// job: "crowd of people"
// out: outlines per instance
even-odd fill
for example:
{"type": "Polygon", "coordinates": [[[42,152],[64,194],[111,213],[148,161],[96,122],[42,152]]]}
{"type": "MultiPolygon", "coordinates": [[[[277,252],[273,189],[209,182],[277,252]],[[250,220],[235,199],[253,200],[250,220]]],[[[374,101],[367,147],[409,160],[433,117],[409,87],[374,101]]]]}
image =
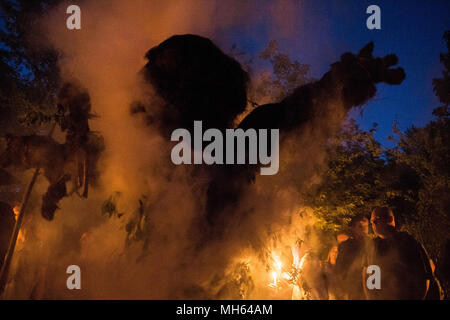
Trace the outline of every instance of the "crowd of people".
{"type": "MultiPolygon", "coordinates": [[[[305,251],[303,255],[309,257],[308,261],[303,266],[302,288],[309,288],[308,297],[312,299],[357,300],[405,300],[442,299],[442,289],[434,274],[435,270],[434,264],[420,243],[409,234],[398,230],[393,211],[386,207],[377,207],[372,212],[370,217],[363,215],[357,215],[351,220],[348,233],[341,233],[336,236],[336,244],[330,250],[325,264],[319,265],[319,260],[312,255],[305,254],[307,246],[300,246],[305,251]],[[378,277],[379,286],[369,286],[370,277],[378,277]],[[370,224],[374,234],[368,233],[370,224]],[[377,271],[373,274],[374,266],[377,271]]],[[[2,264],[8,248],[9,240],[15,221],[13,208],[6,203],[0,201],[0,241],[0,268],[2,264]]],[[[306,290],[302,296],[306,296],[306,290]]]]}
{"type": "Polygon", "coordinates": [[[327,281],[329,299],[367,300],[405,300],[440,299],[441,294],[440,285],[434,274],[434,264],[420,243],[409,234],[398,230],[393,211],[386,207],[377,207],[372,211],[371,216],[357,215],[351,220],[349,234],[338,234],[337,239],[337,244],[331,248],[324,270],[327,281]],[[368,284],[372,275],[379,278],[379,286],[374,287],[368,284]],[[369,223],[373,231],[373,235],[369,234],[369,223]],[[374,272],[374,265],[377,271],[374,272]]]}

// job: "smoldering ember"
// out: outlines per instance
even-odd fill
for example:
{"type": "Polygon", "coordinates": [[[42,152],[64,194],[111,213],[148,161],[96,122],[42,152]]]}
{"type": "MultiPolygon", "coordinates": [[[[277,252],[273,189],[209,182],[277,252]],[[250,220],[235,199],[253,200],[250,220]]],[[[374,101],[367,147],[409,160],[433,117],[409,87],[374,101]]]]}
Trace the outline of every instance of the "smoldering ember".
{"type": "Polygon", "coordinates": [[[259,129],[258,132],[254,129],[226,129],[224,145],[223,133],[218,129],[211,128],[202,133],[202,121],[194,121],[194,131],[193,148],[190,141],[192,141],[190,132],[186,129],[179,128],[174,131],[171,136],[171,141],[180,141],[177,145],[173,147],[171,154],[171,159],[174,164],[202,164],[203,162],[209,165],[214,164],[246,164],[246,159],[248,159],[248,164],[257,164],[258,156],[261,164],[270,166],[259,169],[262,175],[272,175],[278,173],[279,159],[278,147],[279,141],[279,129],[270,129],[270,143],[268,139],[267,129],[259,129]],[[211,141],[203,150],[202,141],[211,141]],[[268,153],[268,145],[270,145],[270,156],[268,153]],[[191,148],[193,151],[193,161],[192,163],[191,148]],[[246,141],[248,141],[248,146],[246,149],[246,141]],[[224,153],[226,159],[224,162],[224,153]],[[237,150],[235,156],[235,149],[237,150]]]}
{"type": "Polygon", "coordinates": [[[419,1],[403,6],[384,1],[372,6],[357,0],[273,1],[247,1],[79,0],[75,5],[62,0],[2,0],[0,6],[0,300],[25,299],[148,299],[203,300],[172,303],[171,315],[215,318],[215,314],[277,314],[280,309],[273,300],[434,300],[450,298],[450,159],[449,0],[419,1]],[[213,300],[270,300],[265,302],[207,302],[213,300]]]}

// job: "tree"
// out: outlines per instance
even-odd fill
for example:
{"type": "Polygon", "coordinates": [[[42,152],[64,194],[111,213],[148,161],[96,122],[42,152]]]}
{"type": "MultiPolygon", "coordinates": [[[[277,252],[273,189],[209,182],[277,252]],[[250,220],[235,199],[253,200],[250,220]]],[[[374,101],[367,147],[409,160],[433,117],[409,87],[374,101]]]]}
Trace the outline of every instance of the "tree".
{"type": "Polygon", "coordinates": [[[444,38],[446,42],[448,52],[440,54],[440,60],[443,64],[445,68],[443,72],[442,78],[433,79],[433,88],[436,95],[443,104],[447,106],[450,104],[450,29],[444,33],[444,38]]]}
{"type": "MultiPolygon", "coordinates": [[[[308,76],[310,66],[291,59],[288,55],[281,52],[278,47],[278,41],[272,40],[263,51],[259,53],[258,57],[261,61],[269,62],[270,66],[270,70],[263,70],[252,77],[247,93],[248,103],[245,111],[238,116],[233,122],[237,125],[252,111],[259,106],[268,103],[280,101],[293,92],[294,89],[307,83],[314,81],[314,79],[308,76]]],[[[253,73],[254,67],[254,59],[247,56],[246,53],[238,49],[236,45],[233,45],[229,54],[240,62],[244,69],[249,73],[253,73]]]]}
{"type": "Polygon", "coordinates": [[[342,128],[339,134],[329,142],[327,151],[328,155],[328,166],[322,177],[322,182],[314,188],[307,191],[304,195],[305,204],[313,208],[319,219],[321,229],[332,232],[343,231],[353,216],[363,213],[367,215],[374,206],[385,204],[390,194],[383,177],[386,165],[383,156],[383,150],[380,143],[376,141],[373,135],[376,130],[376,125],[368,132],[361,130],[353,119],[350,119],[342,128]]]}
{"type": "MultiPolygon", "coordinates": [[[[412,127],[404,133],[399,133],[398,149],[396,155],[398,163],[403,164],[415,171],[420,180],[420,184],[415,205],[416,217],[407,221],[406,228],[421,241],[434,261],[438,264],[441,262],[445,242],[449,239],[450,221],[450,200],[449,196],[450,186],[450,133],[449,105],[450,97],[450,53],[441,54],[441,61],[444,65],[443,78],[433,79],[434,90],[439,99],[444,105],[433,110],[433,114],[437,117],[423,128],[412,127]]],[[[450,50],[450,31],[446,31],[444,35],[449,52],[450,50]]]]}
{"type": "Polygon", "coordinates": [[[415,205],[416,217],[407,221],[406,228],[421,241],[435,262],[439,263],[445,240],[449,237],[448,232],[450,228],[450,201],[449,197],[450,177],[450,169],[448,165],[450,161],[450,122],[447,112],[446,116],[442,115],[423,128],[411,128],[401,135],[398,145],[401,151],[397,153],[397,162],[405,164],[416,172],[420,180],[420,184],[415,205]]]}
{"type": "Polygon", "coordinates": [[[259,54],[259,58],[269,62],[272,70],[263,72],[253,84],[249,93],[249,97],[251,101],[261,104],[267,102],[280,101],[294,91],[298,87],[314,80],[308,76],[310,65],[302,64],[297,61],[291,61],[291,58],[286,54],[280,52],[277,41],[272,40],[264,50],[259,54]]]}
{"type": "Polygon", "coordinates": [[[30,41],[30,31],[34,30],[37,22],[36,18],[60,2],[60,0],[51,0],[31,1],[19,0],[15,1],[7,0],[1,2],[0,7],[1,21],[4,27],[0,29],[0,81],[2,85],[0,92],[0,111],[3,119],[7,119],[7,123],[17,123],[17,119],[24,125],[37,125],[51,121],[54,116],[56,108],[55,99],[60,80],[57,64],[57,53],[51,49],[36,48],[30,41]]]}
{"type": "MultiPolygon", "coordinates": [[[[440,54],[445,68],[442,78],[433,80],[435,93],[444,105],[432,111],[436,118],[422,128],[412,127],[401,133],[394,124],[394,132],[397,136],[395,148],[383,149],[373,136],[376,126],[368,132],[360,130],[353,120],[344,126],[336,139],[330,140],[328,148],[328,168],[323,174],[321,183],[304,195],[305,203],[312,207],[319,219],[322,230],[334,232],[343,230],[351,217],[359,213],[369,214],[374,206],[385,205],[392,208],[396,217],[396,221],[400,228],[408,232],[421,242],[432,260],[439,266],[442,262],[445,244],[449,241],[450,219],[450,200],[449,196],[450,176],[450,145],[449,96],[450,80],[449,76],[450,54],[440,54]]],[[[450,51],[450,32],[447,31],[444,36],[450,51]]],[[[449,288],[444,287],[448,294],[449,288]]]]}

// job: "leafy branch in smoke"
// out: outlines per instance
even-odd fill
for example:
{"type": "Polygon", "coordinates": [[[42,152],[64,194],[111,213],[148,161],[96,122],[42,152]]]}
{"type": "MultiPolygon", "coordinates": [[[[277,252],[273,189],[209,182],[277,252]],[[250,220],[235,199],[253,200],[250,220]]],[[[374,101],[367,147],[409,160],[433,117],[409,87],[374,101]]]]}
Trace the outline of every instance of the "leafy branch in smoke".
{"type": "MultiPolygon", "coordinates": [[[[129,247],[135,243],[142,243],[142,249],[141,254],[136,261],[139,261],[147,256],[150,243],[150,238],[153,228],[149,214],[150,213],[149,206],[149,202],[147,197],[144,194],[139,200],[139,204],[136,210],[132,214],[127,216],[127,220],[125,226],[126,236],[125,243],[126,247],[129,247]]],[[[119,219],[123,217],[125,213],[120,210],[119,202],[122,196],[122,192],[114,192],[110,197],[103,202],[101,210],[101,213],[109,218],[113,218],[114,217],[119,219]]]]}
{"type": "Polygon", "coordinates": [[[115,192],[115,193],[108,198],[108,199],[103,202],[101,210],[102,215],[106,215],[110,218],[114,216],[118,218],[120,218],[123,214],[118,211],[118,207],[117,203],[118,199],[121,195],[121,193],[119,192],[115,192]]]}
{"type": "Polygon", "coordinates": [[[214,287],[219,287],[215,298],[220,299],[232,297],[234,299],[249,299],[250,296],[255,286],[253,278],[251,276],[251,272],[249,264],[246,262],[241,262],[235,264],[231,272],[228,274],[221,277],[217,277],[213,280],[211,285],[214,287]]]}
{"type": "Polygon", "coordinates": [[[148,214],[150,210],[148,210],[148,198],[144,195],[139,201],[139,206],[135,213],[128,222],[125,228],[127,232],[127,240],[126,242],[128,246],[133,242],[137,242],[142,241],[143,243],[142,253],[145,257],[150,241],[150,234],[152,227],[150,222],[150,218],[148,214]]]}
{"type": "Polygon", "coordinates": [[[260,79],[255,84],[249,94],[252,101],[258,102],[269,98],[270,101],[279,101],[292,93],[294,89],[314,80],[308,76],[310,70],[310,66],[291,59],[287,54],[280,52],[277,41],[272,40],[264,50],[260,53],[259,58],[270,63],[271,67],[271,72],[263,72],[260,79]]]}
{"type": "MultiPolygon", "coordinates": [[[[252,110],[265,103],[277,101],[280,101],[287,96],[292,93],[294,89],[309,82],[314,81],[314,79],[308,76],[310,70],[310,66],[291,59],[287,54],[281,52],[279,48],[277,40],[272,40],[263,51],[258,54],[259,62],[268,62],[270,66],[270,70],[263,70],[253,77],[247,93],[248,103],[246,111],[238,117],[237,124],[247,114],[252,110]]],[[[248,57],[247,53],[239,48],[234,44],[229,53],[233,57],[239,61],[248,72],[254,73],[256,59],[248,57]]]]}

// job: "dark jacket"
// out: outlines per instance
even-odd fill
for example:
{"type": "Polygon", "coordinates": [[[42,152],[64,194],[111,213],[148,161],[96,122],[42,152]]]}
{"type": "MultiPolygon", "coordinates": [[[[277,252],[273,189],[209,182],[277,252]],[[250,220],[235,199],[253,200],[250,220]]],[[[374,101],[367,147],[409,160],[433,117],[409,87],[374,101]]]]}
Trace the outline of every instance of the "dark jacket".
{"type": "Polygon", "coordinates": [[[368,256],[368,264],[379,265],[381,272],[381,289],[366,290],[370,299],[397,300],[412,300],[423,299],[426,291],[426,281],[434,279],[428,257],[425,252],[421,244],[415,240],[412,236],[404,232],[397,232],[392,238],[383,239],[378,237],[374,239],[373,245],[373,249],[368,256]]]}

